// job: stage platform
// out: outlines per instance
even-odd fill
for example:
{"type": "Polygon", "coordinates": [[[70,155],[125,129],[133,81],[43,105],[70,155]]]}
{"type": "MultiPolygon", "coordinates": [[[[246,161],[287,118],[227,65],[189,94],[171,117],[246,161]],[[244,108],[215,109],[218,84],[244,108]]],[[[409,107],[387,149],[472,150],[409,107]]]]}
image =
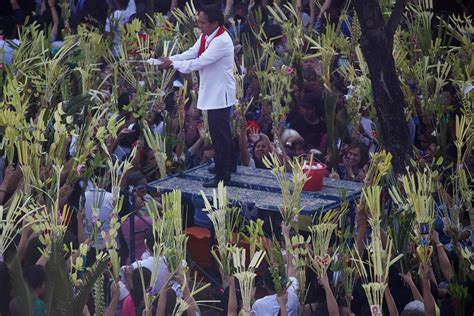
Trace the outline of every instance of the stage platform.
{"type": "MultiPolygon", "coordinates": [[[[232,174],[231,185],[227,187],[231,201],[238,202],[244,209],[262,211],[277,212],[282,199],[281,191],[275,178],[269,170],[244,167],[238,165],[237,172],[232,174]]],[[[303,209],[301,214],[311,216],[318,212],[336,208],[341,204],[340,194],[340,190],[345,190],[346,194],[346,199],[351,202],[360,197],[362,187],[361,183],[337,180],[325,178],[323,189],[318,192],[302,192],[301,201],[303,209]]],[[[208,172],[209,164],[194,168],[182,173],[163,179],[154,182],[149,184],[158,188],[163,192],[169,192],[175,189],[179,189],[183,192],[183,197],[193,199],[202,199],[200,195],[201,190],[205,193],[208,198],[212,198],[212,189],[203,187],[202,183],[214,177],[214,175],[208,172]]]]}

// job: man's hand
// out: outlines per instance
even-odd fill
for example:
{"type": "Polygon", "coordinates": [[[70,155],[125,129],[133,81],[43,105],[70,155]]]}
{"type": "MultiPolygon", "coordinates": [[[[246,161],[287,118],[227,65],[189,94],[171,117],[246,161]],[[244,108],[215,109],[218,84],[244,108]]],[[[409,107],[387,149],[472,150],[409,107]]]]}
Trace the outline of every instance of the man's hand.
{"type": "Polygon", "coordinates": [[[167,57],[161,57],[159,60],[163,63],[159,65],[159,69],[167,69],[171,68],[172,64],[172,61],[167,57]]]}
{"type": "Polygon", "coordinates": [[[330,289],[329,280],[327,275],[326,273],[323,277],[318,279],[319,286],[320,284],[325,290],[330,289]]]}
{"type": "Polygon", "coordinates": [[[403,281],[404,281],[406,285],[409,285],[413,283],[412,277],[410,272],[408,272],[405,274],[399,273],[399,275],[403,281]]]}
{"type": "Polygon", "coordinates": [[[204,126],[202,125],[204,124],[200,124],[198,127],[198,129],[199,137],[204,140],[206,137],[206,130],[204,126]]]}
{"type": "Polygon", "coordinates": [[[113,282],[111,285],[111,294],[112,298],[117,300],[118,302],[120,295],[120,287],[118,283],[113,282]]]}
{"type": "Polygon", "coordinates": [[[284,237],[289,237],[291,228],[291,225],[286,225],[282,222],[281,226],[282,230],[282,233],[284,237]]]}
{"type": "Polygon", "coordinates": [[[431,238],[433,242],[436,245],[434,246],[441,244],[439,237],[439,234],[434,228],[431,232],[431,238]]]}
{"type": "Polygon", "coordinates": [[[329,178],[336,180],[340,180],[340,176],[333,168],[330,174],[329,173],[329,178]]]}
{"type": "Polygon", "coordinates": [[[277,296],[277,300],[280,307],[286,309],[286,306],[288,302],[288,292],[286,292],[279,296],[277,296]]]}
{"type": "Polygon", "coordinates": [[[84,220],[86,217],[85,209],[83,208],[81,208],[77,213],[76,217],[77,217],[78,222],[82,224],[84,220]]]}

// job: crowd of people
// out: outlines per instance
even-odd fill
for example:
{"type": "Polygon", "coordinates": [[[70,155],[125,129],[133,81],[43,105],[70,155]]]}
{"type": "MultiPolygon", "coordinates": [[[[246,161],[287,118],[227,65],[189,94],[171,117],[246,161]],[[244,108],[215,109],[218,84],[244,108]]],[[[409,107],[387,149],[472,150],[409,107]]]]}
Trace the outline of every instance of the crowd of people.
{"type": "MultiPolygon", "coordinates": [[[[365,246],[375,239],[370,214],[361,203],[354,207],[355,219],[346,232],[342,230],[352,217],[342,214],[328,241],[332,265],[322,274],[311,268],[311,264],[296,265],[293,237],[301,237],[304,245],[310,233],[291,222],[261,233],[264,240],[277,240],[285,272],[277,276],[271,259],[257,270],[250,311],[245,303],[243,286],[235,276],[215,264],[209,243],[209,267],[196,267],[201,260],[188,241],[188,249],[193,258],[185,258],[177,271],[169,271],[169,258],[156,254],[159,241],[149,203],[164,204],[161,193],[148,183],[215,160],[222,153],[208,124],[218,124],[221,118],[209,117],[197,101],[201,84],[196,74],[162,69],[152,63],[169,52],[163,47],[175,41],[183,52],[200,39],[193,27],[195,15],[200,14],[199,28],[217,21],[207,11],[211,4],[204,1],[190,5],[190,1],[102,0],[0,0],[0,58],[2,154],[0,161],[0,209],[13,209],[19,195],[26,205],[53,207],[67,219],[61,239],[66,249],[61,260],[69,274],[60,277],[72,280],[72,271],[86,284],[102,259],[99,254],[110,255],[110,231],[117,230],[118,264],[110,258],[95,286],[77,313],[84,315],[247,315],[473,315],[472,197],[463,199],[455,216],[447,216],[445,201],[453,201],[457,187],[446,189],[447,199],[439,192],[434,193],[435,214],[426,237],[433,253],[425,265],[416,254],[417,235],[411,233],[414,221],[387,225],[393,205],[387,192],[381,199],[385,223],[379,231],[383,245],[405,223],[408,245],[394,243],[392,254],[406,256],[405,265],[392,264],[388,271],[382,307],[368,302],[361,273],[351,265],[352,247],[365,258],[370,255],[365,246]],[[43,38],[42,60],[27,54],[36,36],[43,38]],[[54,73],[52,78],[29,65],[28,59],[54,73]],[[152,30],[161,30],[156,46],[151,49],[152,30]],[[45,192],[57,193],[57,203],[49,203],[45,192]],[[116,174],[112,164],[130,163],[116,174]],[[119,281],[112,276],[116,264],[120,265],[119,281]],[[160,156],[150,138],[162,144],[160,156]],[[195,291],[197,284],[209,284],[201,291],[195,291]],[[305,284],[301,284],[301,271],[305,271],[305,284]],[[119,177],[118,190],[114,186],[114,177],[119,177]],[[92,99],[95,105],[81,108],[92,99]],[[145,76],[156,76],[160,80],[150,80],[145,76]],[[148,309],[149,296],[155,298],[148,309]],[[146,48],[152,51],[144,60],[146,48]],[[78,258],[85,263],[78,268],[78,258]],[[82,41],[90,45],[73,44],[82,41]]],[[[350,80],[345,67],[353,61],[363,69],[354,39],[358,20],[349,0],[295,1],[294,7],[280,7],[293,23],[317,38],[334,26],[339,37],[345,39],[349,52],[336,52],[329,67],[322,53],[301,38],[306,57],[303,61],[290,54],[293,38],[268,7],[278,1],[255,0],[228,0],[211,3],[222,15],[226,29],[233,40],[237,87],[237,102],[229,111],[231,128],[230,171],[236,172],[237,166],[271,169],[265,159],[274,154],[285,163],[294,159],[317,160],[327,166],[327,178],[370,184],[372,155],[382,149],[370,93],[361,93],[364,81],[360,72],[350,80]],[[288,91],[282,91],[281,112],[275,113],[276,104],[267,101],[262,73],[270,74],[281,67],[292,77],[288,91]],[[332,116],[327,97],[326,68],[330,70],[331,93],[337,96],[332,116]],[[350,112],[358,101],[357,114],[350,112]]],[[[444,85],[422,83],[415,73],[403,83],[411,107],[406,121],[416,165],[449,173],[449,163],[457,161],[459,170],[466,170],[468,180],[473,169],[472,137],[467,139],[461,164],[456,139],[455,115],[461,113],[472,119],[472,78],[460,89],[455,83],[461,81],[454,63],[444,85]],[[436,102],[434,111],[426,103],[436,102]]],[[[14,222],[1,211],[0,230],[0,316],[25,314],[24,298],[33,302],[30,313],[36,316],[62,314],[51,310],[57,279],[51,271],[51,244],[43,237],[52,233],[46,225],[41,230],[20,216],[14,222]]],[[[209,234],[218,228],[199,218],[202,201],[183,202],[183,227],[199,227],[209,234]]],[[[459,51],[472,68],[465,70],[469,79],[474,73],[472,52],[463,52],[464,43],[456,38],[459,49],[446,49],[446,55],[459,51]]],[[[411,33],[413,67],[419,66],[421,40],[411,33]]],[[[77,299],[84,288],[75,283],[65,290],[77,299]]],[[[167,68],[184,69],[171,57],[167,68]]],[[[244,228],[236,234],[249,235],[252,229],[244,228]]],[[[436,180],[442,186],[448,183],[447,176],[436,180]]],[[[472,121],[468,122],[467,133],[472,133],[472,121]]],[[[463,197],[473,190],[467,184],[463,197]]],[[[460,57],[448,55],[453,63],[460,57]]],[[[404,42],[401,34],[395,45],[404,42]]]]}

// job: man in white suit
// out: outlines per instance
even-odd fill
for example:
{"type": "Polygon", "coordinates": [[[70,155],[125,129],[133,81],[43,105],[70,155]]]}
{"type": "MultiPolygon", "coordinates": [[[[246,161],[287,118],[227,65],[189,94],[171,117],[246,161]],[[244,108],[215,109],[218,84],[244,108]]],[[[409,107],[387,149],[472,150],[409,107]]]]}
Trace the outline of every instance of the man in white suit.
{"type": "Polygon", "coordinates": [[[198,109],[207,111],[211,139],[216,152],[215,161],[215,178],[204,183],[204,187],[216,187],[219,181],[224,181],[226,185],[230,183],[232,144],[230,119],[232,107],[236,101],[236,86],[233,72],[234,62],[234,48],[232,39],[224,27],[224,16],[219,7],[215,6],[202,7],[199,13],[197,22],[202,34],[193,47],[183,53],[169,58],[163,57],[160,69],[166,69],[172,67],[182,73],[189,73],[193,71],[199,71],[200,80],[198,100],[198,109]]]}

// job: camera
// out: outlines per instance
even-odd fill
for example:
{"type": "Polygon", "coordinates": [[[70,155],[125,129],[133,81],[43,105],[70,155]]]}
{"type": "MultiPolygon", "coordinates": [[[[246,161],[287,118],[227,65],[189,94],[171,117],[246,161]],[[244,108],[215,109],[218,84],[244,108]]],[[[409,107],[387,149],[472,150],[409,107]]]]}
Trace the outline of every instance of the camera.
{"type": "Polygon", "coordinates": [[[420,234],[423,235],[428,235],[430,231],[430,228],[428,223],[420,223],[420,234]]]}

